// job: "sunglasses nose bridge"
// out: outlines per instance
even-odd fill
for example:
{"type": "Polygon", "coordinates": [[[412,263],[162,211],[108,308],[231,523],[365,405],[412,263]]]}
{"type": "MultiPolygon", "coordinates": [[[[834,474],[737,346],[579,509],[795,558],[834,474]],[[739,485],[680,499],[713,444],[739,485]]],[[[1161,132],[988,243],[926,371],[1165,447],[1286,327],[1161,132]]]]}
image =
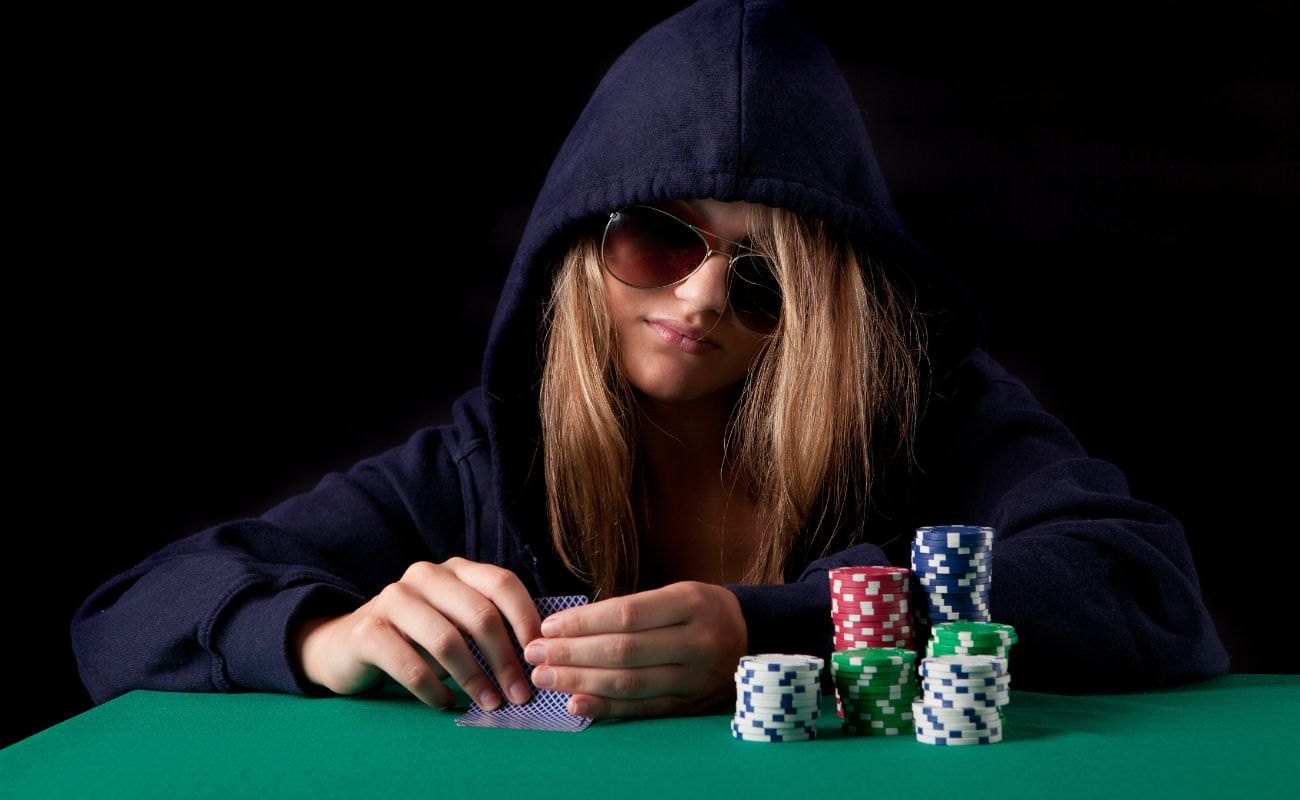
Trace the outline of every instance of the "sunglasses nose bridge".
{"type": "Polygon", "coordinates": [[[732,265],[731,256],[724,251],[706,248],[706,253],[689,273],[674,284],[679,290],[694,296],[699,305],[713,308],[720,313],[728,305],[732,265]],[[722,274],[719,276],[706,266],[715,255],[723,258],[722,274]]]}

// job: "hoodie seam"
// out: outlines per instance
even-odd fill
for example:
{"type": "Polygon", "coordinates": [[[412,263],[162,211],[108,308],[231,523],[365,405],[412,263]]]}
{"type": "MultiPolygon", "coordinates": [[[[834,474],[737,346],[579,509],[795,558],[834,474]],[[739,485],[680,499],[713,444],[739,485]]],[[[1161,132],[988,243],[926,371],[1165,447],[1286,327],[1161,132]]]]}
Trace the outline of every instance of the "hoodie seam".
{"type": "Polygon", "coordinates": [[[745,99],[744,86],[744,69],[746,6],[745,0],[740,0],[740,16],[737,52],[737,115],[735,161],[735,166],[733,170],[731,190],[733,194],[738,191],[740,178],[741,164],[744,152],[745,99]]]}
{"type": "Polygon", "coordinates": [[[483,439],[475,438],[470,441],[462,452],[455,456],[454,461],[460,482],[465,541],[467,555],[475,560],[485,560],[482,551],[483,532],[480,528],[480,502],[471,470],[465,463],[471,455],[486,447],[483,439]]]}
{"type": "MultiPolygon", "coordinates": [[[[822,186],[806,182],[794,177],[776,174],[742,176],[738,169],[729,173],[717,171],[703,174],[716,178],[730,176],[738,192],[741,178],[785,184],[815,193],[859,212],[870,218],[875,218],[882,208],[874,203],[864,203],[822,186]]],[[[591,196],[609,196],[611,187],[622,195],[628,194],[626,178],[620,177],[597,183],[586,184],[579,189],[579,193],[591,196]]],[[[654,186],[668,176],[685,175],[694,178],[702,174],[693,170],[662,170],[649,173],[645,179],[636,180],[637,187],[654,186]]],[[[557,208],[554,213],[539,220],[544,226],[553,226],[571,221],[575,216],[573,211],[557,208]]]]}
{"type": "Polygon", "coordinates": [[[480,438],[475,438],[470,440],[464,449],[454,456],[454,463],[459,467],[462,462],[479,450],[485,446],[484,440],[480,438]]]}

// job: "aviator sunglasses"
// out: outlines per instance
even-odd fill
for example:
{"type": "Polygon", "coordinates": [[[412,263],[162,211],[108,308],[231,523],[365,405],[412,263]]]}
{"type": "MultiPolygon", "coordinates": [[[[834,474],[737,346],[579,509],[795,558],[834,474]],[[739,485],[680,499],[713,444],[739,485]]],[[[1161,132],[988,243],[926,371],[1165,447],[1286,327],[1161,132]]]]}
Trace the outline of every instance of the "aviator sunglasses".
{"type": "Polygon", "coordinates": [[[728,284],[728,303],[738,319],[750,330],[763,335],[772,334],[779,320],[782,300],[774,266],[770,259],[745,245],[719,237],[660,209],[648,206],[632,205],[612,212],[607,220],[601,242],[601,260],[606,270],[618,280],[634,288],[651,289],[670,286],[688,278],[714,253],[729,257],[728,284]],[[721,242],[737,246],[733,255],[712,248],[705,234],[721,242]]]}

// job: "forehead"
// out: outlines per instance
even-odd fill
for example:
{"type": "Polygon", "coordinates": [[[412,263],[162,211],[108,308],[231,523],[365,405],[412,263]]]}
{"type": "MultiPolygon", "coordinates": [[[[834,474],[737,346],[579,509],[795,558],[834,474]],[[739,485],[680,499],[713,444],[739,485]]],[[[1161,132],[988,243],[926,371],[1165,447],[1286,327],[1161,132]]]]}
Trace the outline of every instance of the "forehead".
{"type": "Polygon", "coordinates": [[[747,213],[754,205],[743,201],[731,202],[724,202],[709,198],[691,198],[662,201],[653,205],[678,216],[688,222],[724,238],[739,239],[747,235],[747,213]]]}

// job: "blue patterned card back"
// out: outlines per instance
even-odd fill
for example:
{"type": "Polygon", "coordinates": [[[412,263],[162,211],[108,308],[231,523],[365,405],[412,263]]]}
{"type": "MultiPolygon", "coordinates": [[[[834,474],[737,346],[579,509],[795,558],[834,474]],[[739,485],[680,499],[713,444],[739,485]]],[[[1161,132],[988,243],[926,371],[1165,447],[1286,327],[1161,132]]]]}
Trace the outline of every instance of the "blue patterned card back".
{"type": "MultiPolygon", "coordinates": [[[[523,705],[514,704],[509,701],[476,644],[469,639],[471,653],[490,679],[493,686],[505,702],[495,711],[486,711],[472,700],[469,710],[456,720],[457,725],[464,726],[576,732],[583,730],[591,724],[591,719],[570,714],[565,707],[571,694],[533,687],[533,697],[523,705]]],[[[542,620],[558,611],[587,604],[587,598],[581,595],[534,598],[542,620]]],[[[513,631],[506,625],[518,658],[525,669],[526,678],[530,680],[533,666],[523,660],[523,646],[516,640],[513,631]]]]}

